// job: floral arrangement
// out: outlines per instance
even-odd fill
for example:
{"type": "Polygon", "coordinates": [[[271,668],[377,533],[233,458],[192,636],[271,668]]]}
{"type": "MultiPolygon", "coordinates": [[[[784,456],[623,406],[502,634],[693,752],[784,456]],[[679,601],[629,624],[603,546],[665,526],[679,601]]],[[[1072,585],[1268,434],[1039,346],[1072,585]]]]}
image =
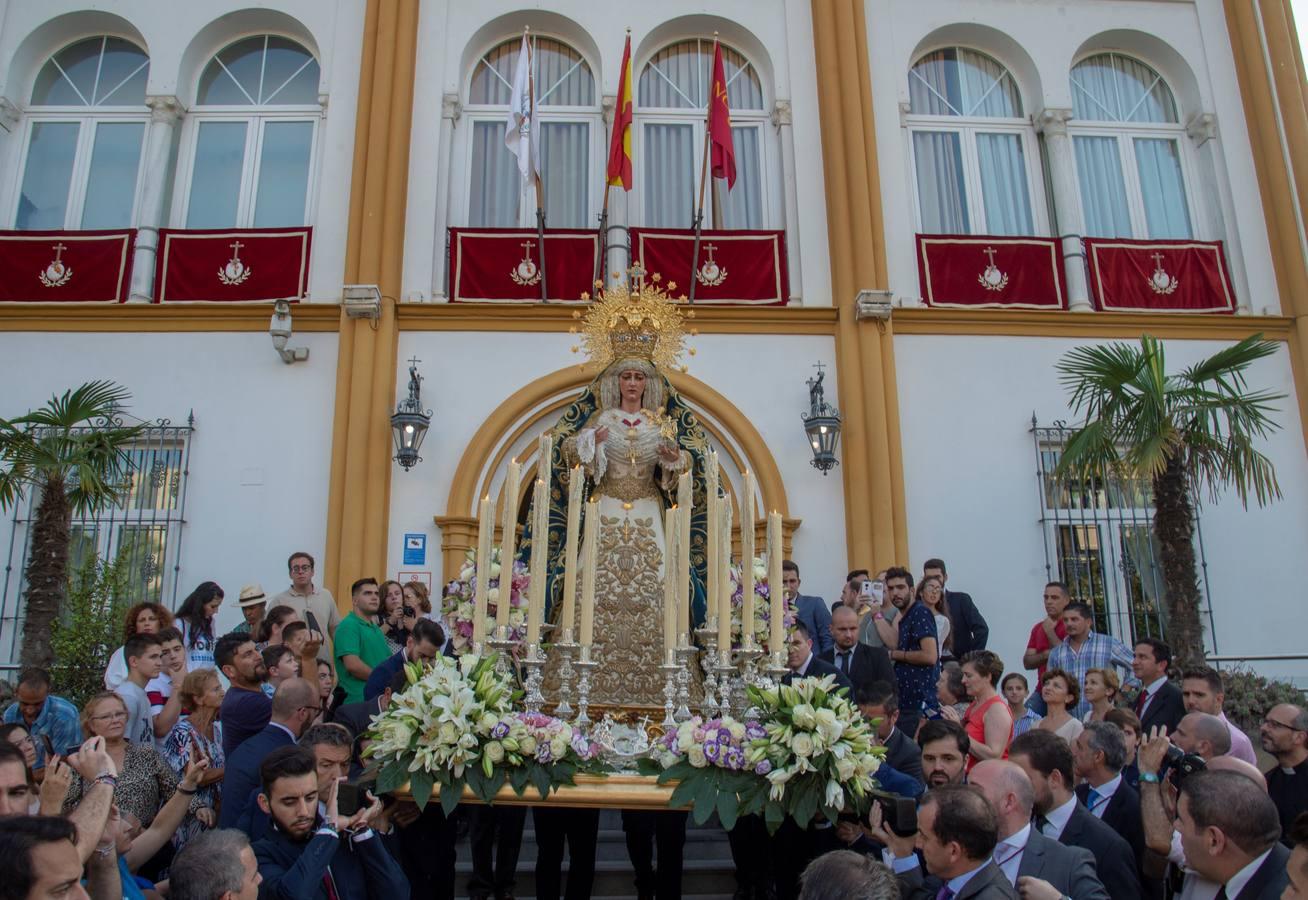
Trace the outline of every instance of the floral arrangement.
{"type": "MultiPolygon", "coordinates": [[[[765,560],[755,557],[753,563],[755,597],[753,631],[756,646],[766,652],[773,650],[768,645],[770,638],[770,588],[765,560]]],[[[735,563],[731,567],[732,593],[732,642],[734,649],[743,645],[743,584],[741,566],[735,563]]],[[[785,599],[784,627],[787,634],[797,620],[796,610],[793,600],[785,599]]]]}
{"type": "MultiPolygon", "coordinates": [[[[455,654],[461,656],[471,651],[475,612],[475,587],[477,571],[476,551],[469,548],[457,579],[448,584],[442,602],[442,619],[449,627],[455,654]]],[[[510,636],[513,641],[520,643],[525,639],[526,609],[530,578],[527,563],[515,559],[509,584],[509,614],[510,636]]],[[[488,586],[486,634],[493,635],[501,588],[500,548],[492,548],[488,586]]]]}
{"type": "Polygon", "coordinates": [[[496,674],[494,658],[465,655],[455,661],[441,659],[429,668],[413,662],[404,667],[410,687],[392,697],[391,705],[373,718],[364,755],[378,773],[377,793],[395,790],[408,782],[413,799],[422,809],[436,791],[446,815],[462,800],[464,786],[488,803],[507,782],[520,797],[530,783],[544,800],[557,785],[572,784],[576,772],[602,772],[598,747],[562,720],[536,713],[514,712],[513,703],[519,696],[506,676],[496,674]]]}
{"type": "Polygon", "coordinates": [[[657,774],[659,783],[679,782],[670,800],[670,806],[691,805],[696,821],[703,824],[715,810],[725,828],[731,829],[739,815],[762,814],[771,832],[789,815],[802,829],[820,813],[834,824],[844,808],[862,812],[876,789],[874,777],[885,751],[873,743],[871,725],[844,695],[836,693],[834,676],[802,679],[769,691],[751,685],[748,690],[751,703],[762,712],[761,719],[743,724],[727,717],[706,721],[694,717],[660,739],[640,766],[644,774],[657,774]]]}

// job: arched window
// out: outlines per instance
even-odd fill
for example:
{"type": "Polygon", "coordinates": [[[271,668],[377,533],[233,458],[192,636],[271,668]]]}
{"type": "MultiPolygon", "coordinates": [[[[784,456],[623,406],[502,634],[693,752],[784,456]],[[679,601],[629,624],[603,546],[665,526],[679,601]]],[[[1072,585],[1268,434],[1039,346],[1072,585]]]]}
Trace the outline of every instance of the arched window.
{"type": "Polygon", "coordinates": [[[1102,53],[1081,61],[1071,71],[1074,117],[1069,129],[1073,134],[1079,183],[1088,236],[1164,239],[1192,237],[1192,231],[1182,146],[1183,129],[1172,92],[1159,74],[1143,62],[1115,53],[1102,53]]]}
{"type": "MultiPolygon", "coordinates": [[[[645,65],[641,72],[635,109],[640,129],[639,165],[644,176],[637,179],[643,194],[644,224],[651,227],[690,227],[694,213],[704,145],[708,99],[712,80],[713,41],[692,38],[661,49],[645,65]]],[[[734,189],[727,191],[725,182],[718,181],[723,217],[722,228],[765,228],[768,199],[764,153],[767,116],[761,80],[755,68],[742,53],[723,44],[722,51],[732,125],[737,177],[734,189]]],[[[706,194],[706,210],[711,203],[706,194]]]]}
{"type": "Polygon", "coordinates": [[[54,54],[37,75],[26,120],[27,135],[20,190],[13,216],[14,227],[21,229],[84,229],[129,227],[133,225],[145,128],[149,115],[144,101],[149,58],[139,47],[121,38],[100,36],[77,41],[54,54]]]}
{"type": "MultiPolygon", "coordinates": [[[[540,127],[541,171],[546,219],[549,227],[583,227],[591,225],[591,185],[597,186],[603,173],[593,145],[602,131],[598,95],[590,66],[577,50],[554,38],[531,36],[532,69],[540,127]]],[[[521,49],[521,38],[515,37],[495,46],[478,60],[472,73],[465,112],[471,120],[468,224],[473,226],[512,227],[535,223],[535,189],[524,190],[516,159],[505,145],[505,130],[513,80],[521,49]]]]}
{"type": "Polygon", "coordinates": [[[301,226],[309,222],[317,130],[322,114],[318,99],[319,63],[305,47],[285,37],[261,35],[237,41],[214,56],[200,75],[195,104],[188,119],[187,182],[179,194],[180,209],[176,218],[190,228],[267,227],[301,226]]]}
{"type": "Polygon", "coordinates": [[[1041,183],[1037,175],[1039,158],[1033,128],[1024,116],[1020,94],[1013,76],[999,61],[974,50],[951,46],[921,57],[909,71],[910,107],[908,119],[921,230],[928,233],[1034,235],[1044,220],[1036,217],[1041,183]]]}

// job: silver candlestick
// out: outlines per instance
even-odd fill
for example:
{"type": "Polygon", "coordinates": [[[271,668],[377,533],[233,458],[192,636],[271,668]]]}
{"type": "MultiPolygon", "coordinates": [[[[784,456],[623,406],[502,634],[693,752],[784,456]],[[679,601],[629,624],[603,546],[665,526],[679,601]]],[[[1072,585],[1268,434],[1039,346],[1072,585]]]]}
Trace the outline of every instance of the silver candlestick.
{"type": "Polygon", "coordinates": [[[674,715],[675,721],[679,723],[691,718],[689,687],[691,679],[691,666],[697,653],[697,648],[688,643],[676,648],[678,670],[676,674],[677,690],[677,707],[674,715]]]}
{"type": "Polygon", "coordinates": [[[730,660],[731,651],[729,647],[721,657],[715,653],[712,657],[712,670],[718,678],[721,696],[719,708],[719,715],[726,716],[733,714],[733,686],[737,670],[730,660]]]}
{"type": "Polygon", "coordinates": [[[505,625],[496,627],[496,636],[488,641],[490,645],[497,653],[495,665],[495,673],[502,678],[509,674],[509,660],[511,651],[516,642],[510,638],[510,627],[505,625]]]}
{"type": "Polygon", "coordinates": [[[669,648],[665,654],[665,662],[659,668],[664,675],[665,717],[662,724],[666,731],[676,728],[677,721],[674,715],[674,701],[677,694],[677,688],[676,683],[678,670],[681,668],[677,662],[676,650],[669,648]]]}
{"type": "Polygon", "coordinates": [[[760,670],[760,687],[766,691],[775,690],[789,669],[786,664],[787,654],[785,650],[777,650],[768,655],[764,660],[760,660],[759,666],[760,670]]]}
{"type": "Polygon", "coordinates": [[[756,684],[756,671],[755,662],[763,655],[763,651],[752,643],[747,647],[743,647],[734,651],[734,659],[740,673],[741,699],[737,702],[744,718],[757,718],[761,712],[750,703],[748,692],[748,688],[756,684]]]}
{"type": "Polygon", "coordinates": [[[704,697],[702,706],[705,718],[711,719],[718,717],[720,708],[717,696],[716,654],[717,644],[716,620],[709,620],[704,627],[696,628],[696,634],[705,649],[699,659],[704,675],[704,697]]]}
{"type": "Polygon", "coordinates": [[[526,711],[530,713],[538,713],[544,699],[541,689],[543,678],[543,670],[546,660],[539,644],[533,644],[529,646],[527,656],[521,662],[528,672],[525,682],[525,693],[524,702],[526,711]]]}
{"type": "Polygon", "coordinates": [[[576,727],[584,732],[588,730],[591,721],[588,715],[589,698],[591,687],[591,672],[599,664],[591,659],[591,647],[587,645],[581,645],[579,652],[579,658],[575,664],[580,670],[578,690],[578,714],[574,723],[576,727]]]}
{"type": "Polygon", "coordinates": [[[553,645],[562,658],[559,675],[560,676],[559,699],[555,709],[555,716],[565,720],[572,715],[574,711],[570,701],[574,671],[572,659],[579,646],[573,639],[572,629],[563,631],[562,639],[553,645]]]}

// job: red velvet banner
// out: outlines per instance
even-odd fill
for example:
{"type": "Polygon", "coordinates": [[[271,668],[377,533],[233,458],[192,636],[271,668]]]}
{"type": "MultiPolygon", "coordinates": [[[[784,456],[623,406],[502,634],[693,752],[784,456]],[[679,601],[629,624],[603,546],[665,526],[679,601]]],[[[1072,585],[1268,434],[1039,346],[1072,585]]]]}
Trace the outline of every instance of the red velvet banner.
{"type": "MultiPolygon", "coordinates": [[[[535,230],[496,228],[449,228],[450,300],[454,302],[528,302],[541,300],[540,238],[535,230]]],[[[581,293],[592,293],[599,243],[598,230],[546,229],[544,275],[549,302],[580,302],[581,293]]]]}
{"type": "MultiPolygon", "coordinates": [[[[703,230],[695,267],[695,303],[715,304],[786,305],[789,293],[785,232],[778,230],[703,230]]],[[[665,282],[676,283],[675,296],[690,295],[694,233],[692,229],[631,228],[630,233],[633,259],[640,262],[647,273],[659,273],[665,282]]]]}
{"type": "Polygon", "coordinates": [[[136,230],[109,231],[0,231],[0,270],[6,274],[0,281],[0,301],[17,302],[125,302],[128,296],[136,230]]]}
{"type": "Polygon", "coordinates": [[[280,299],[300,299],[306,295],[312,227],[281,229],[233,229],[221,230],[161,229],[156,265],[155,295],[157,302],[222,301],[233,302],[261,302],[280,299]]]}
{"type": "Polygon", "coordinates": [[[1065,278],[1058,238],[994,236],[930,235],[918,234],[917,250],[920,285],[925,303],[933,307],[968,308],[1064,309],[1067,305],[1065,278]]]}
{"type": "Polygon", "coordinates": [[[1236,304],[1234,292],[1224,257],[1222,242],[1186,241],[1156,241],[1086,238],[1084,242],[1091,288],[1098,308],[1105,311],[1172,311],[1194,313],[1234,313],[1236,304]]]}

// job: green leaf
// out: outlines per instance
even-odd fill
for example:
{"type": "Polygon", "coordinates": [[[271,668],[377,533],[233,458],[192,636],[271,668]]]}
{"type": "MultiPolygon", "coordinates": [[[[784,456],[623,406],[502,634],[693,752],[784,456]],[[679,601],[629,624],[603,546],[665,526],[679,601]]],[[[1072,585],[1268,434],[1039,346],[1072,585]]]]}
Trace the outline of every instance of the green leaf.
{"type": "Polygon", "coordinates": [[[734,792],[722,791],[717,795],[716,808],[719,819],[724,829],[730,831],[736,824],[739,808],[738,798],[734,792]]]}
{"type": "Polygon", "coordinates": [[[509,772],[509,781],[516,795],[521,797],[524,793],[529,781],[528,771],[526,767],[516,767],[509,772]]]}
{"type": "Polygon", "coordinates": [[[664,770],[658,762],[648,757],[642,757],[637,760],[637,772],[643,776],[649,777],[661,775],[664,770]]]}
{"type": "Polygon", "coordinates": [[[699,774],[691,774],[677,784],[669,799],[669,807],[679,809],[688,807],[693,804],[701,780],[699,774]]]}
{"type": "Polygon", "coordinates": [[[769,798],[764,808],[764,818],[769,834],[774,834],[785,819],[785,812],[780,802],[769,798]]]}
{"type": "Polygon", "coordinates": [[[432,794],[435,778],[425,770],[419,769],[411,774],[409,779],[410,785],[410,792],[419,809],[424,809],[432,794]]]}
{"type": "Polygon", "coordinates": [[[690,765],[688,761],[681,760],[659,774],[657,782],[660,786],[674,780],[683,780],[701,771],[690,765]]]}
{"type": "Polygon", "coordinates": [[[406,779],[410,779],[405,762],[399,759],[394,759],[384,765],[381,770],[377,780],[377,793],[390,793],[403,786],[406,779]]]}
{"type": "Polygon", "coordinates": [[[801,829],[806,828],[812,820],[818,807],[818,788],[810,784],[804,785],[798,785],[792,780],[791,784],[794,788],[794,798],[791,813],[796,823],[801,829]]]}
{"type": "Polygon", "coordinates": [[[541,799],[544,800],[548,798],[550,790],[551,782],[549,774],[544,767],[537,763],[533,763],[529,768],[529,778],[532,784],[536,789],[541,799]]]}
{"type": "Polygon", "coordinates": [[[443,812],[446,817],[452,816],[463,797],[464,778],[455,778],[448,782],[443,783],[440,792],[440,799],[443,812]]]}
{"type": "Polygon", "coordinates": [[[704,774],[697,782],[693,802],[693,816],[696,823],[701,825],[705,823],[713,813],[719,793],[716,774],[717,770],[712,768],[702,770],[704,774]]]}

